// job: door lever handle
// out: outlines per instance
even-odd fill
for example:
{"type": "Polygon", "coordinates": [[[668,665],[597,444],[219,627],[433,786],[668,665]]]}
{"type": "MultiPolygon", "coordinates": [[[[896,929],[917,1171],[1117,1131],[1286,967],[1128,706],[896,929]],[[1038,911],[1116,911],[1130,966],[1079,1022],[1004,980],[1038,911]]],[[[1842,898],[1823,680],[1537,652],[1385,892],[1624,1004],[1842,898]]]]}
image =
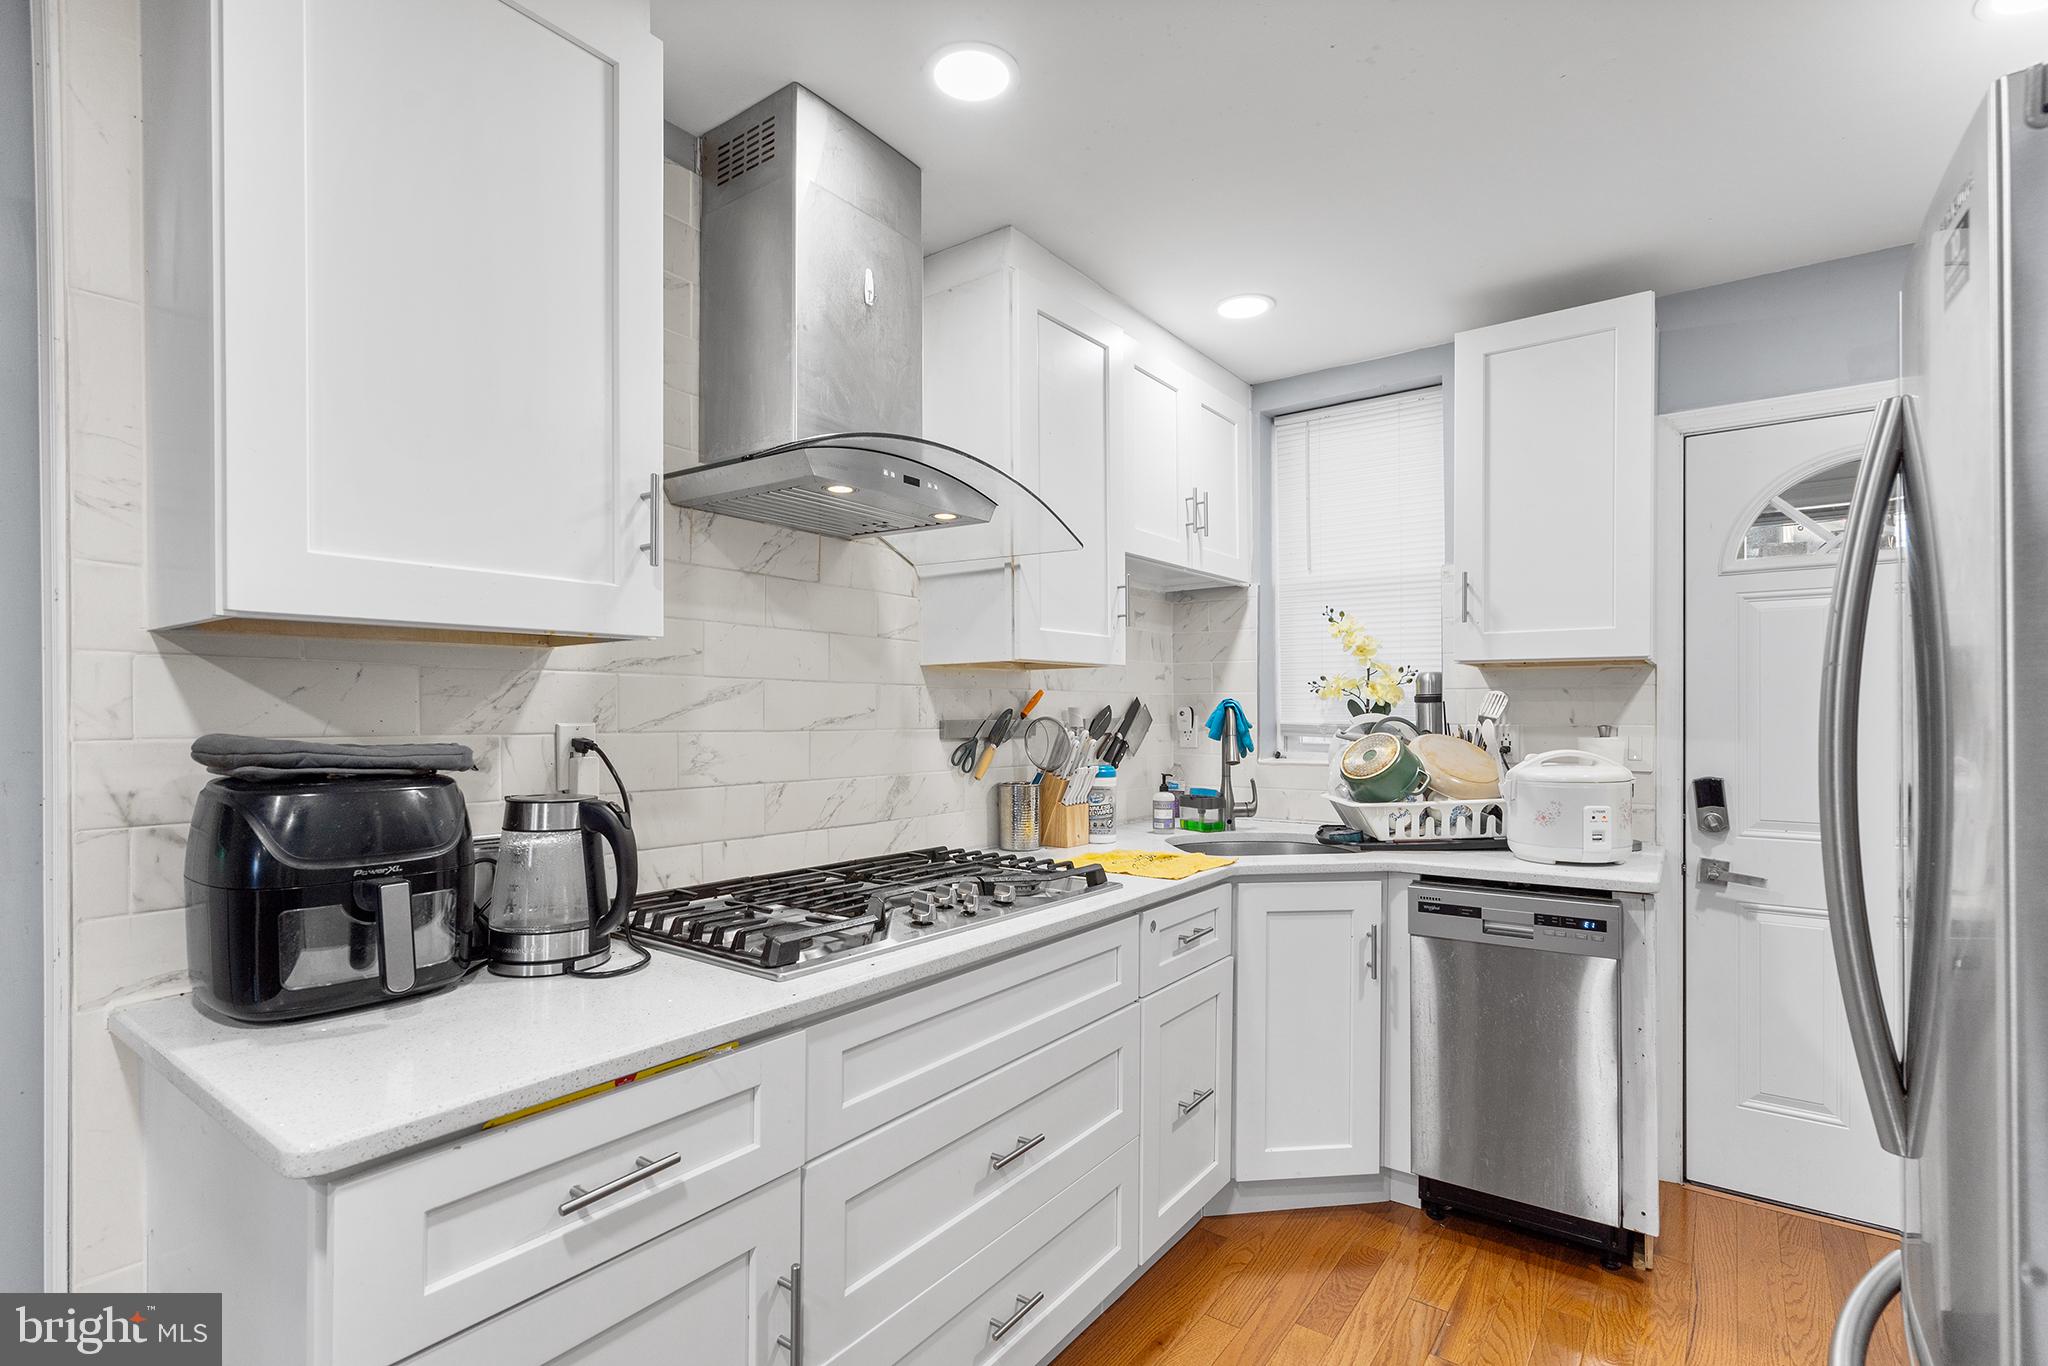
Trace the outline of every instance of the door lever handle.
{"type": "Polygon", "coordinates": [[[1767,878],[1734,872],[1726,859],[1702,858],[1699,863],[1699,884],[1703,886],[1717,886],[1733,884],[1752,886],[1767,886],[1767,878]]]}

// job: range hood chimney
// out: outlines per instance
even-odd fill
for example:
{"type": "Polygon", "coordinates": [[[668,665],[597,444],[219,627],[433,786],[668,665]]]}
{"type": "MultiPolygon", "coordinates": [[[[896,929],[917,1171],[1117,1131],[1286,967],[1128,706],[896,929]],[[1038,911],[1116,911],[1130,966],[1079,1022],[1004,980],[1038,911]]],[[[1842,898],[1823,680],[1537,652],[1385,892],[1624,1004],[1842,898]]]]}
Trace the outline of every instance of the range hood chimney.
{"type": "Polygon", "coordinates": [[[793,83],[700,138],[702,196],[700,298],[702,464],[668,472],[665,483],[671,503],[847,539],[882,534],[919,562],[1000,557],[1076,548],[1079,542],[1051,508],[993,464],[921,436],[923,271],[920,171],[915,164],[812,92],[793,83]],[[965,536],[957,529],[983,525],[992,530],[965,536]]]}

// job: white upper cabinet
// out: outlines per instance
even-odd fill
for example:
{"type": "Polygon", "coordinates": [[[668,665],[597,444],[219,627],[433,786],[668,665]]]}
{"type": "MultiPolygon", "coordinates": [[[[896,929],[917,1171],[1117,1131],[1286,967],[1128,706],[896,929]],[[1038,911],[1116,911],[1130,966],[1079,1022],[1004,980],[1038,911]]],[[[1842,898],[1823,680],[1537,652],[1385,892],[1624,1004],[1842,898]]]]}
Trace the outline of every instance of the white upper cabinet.
{"type": "Polygon", "coordinates": [[[1653,642],[1653,456],[1656,368],[1655,299],[1648,292],[1457,334],[1455,341],[1454,499],[1451,556],[1445,583],[1446,654],[1468,663],[1651,658],[1653,642]]]}
{"type": "Polygon", "coordinates": [[[1183,459],[1195,500],[1196,526],[1189,567],[1220,580],[1247,584],[1252,578],[1254,517],[1251,502],[1247,406],[1198,381],[1193,390],[1188,426],[1189,448],[1183,459]]]}
{"type": "Polygon", "coordinates": [[[925,664],[1032,663],[1054,665],[1103,665],[1123,661],[1125,588],[1119,540],[1110,523],[1109,462],[1118,422],[1124,332],[1055,281],[1002,257],[979,253],[964,264],[988,267],[964,280],[946,266],[944,253],[926,279],[924,434],[1000,467],[1034,492],[1061,517],[1080,542],[1079,549],[1011,557],[999,523],[942,534],[987,539],[991,559],[964,566],[927,566],[922,572],[925,664]]]}
{"type": "Polygon", "coordinates": [[[1135,348],[1125,376],[1125,446],[1116,469],[1117,502],[1124,525],[1127,552],[1172,565],[1183,566],[1188,562],[1197,521],[1192,477],[1185,477],[1182,463],[1183,433],[1194,386],[1193,380],[1167,358],[1149,348],[1135,348]]]}
{"type": "Polygon", "coordinates": [[[149,624],[159,628],[230,618],[288,619],[580,636],[652,636],[661,633],[661,57],[644,0],[168,0],[143,6],[151,477],[149,624]]]}
{"type": "Polygon", "coordinates": [[[1254,554],[1248,431],[1249,390],[1014,229],[1003,229],[926,258],[924,331],[924,435],[998,466],[1041,496],[1082,542],[1078,551],[1012,556],[999,525],[946,532],[951,548],[980,537],[986,560],[922,568],[923,662],[929,665],[1007,663],[1086,666],[1124,662],[1130,555],[1167,567],[1150,579],[1170,588],[1249,581],[1254,554]]]}
{"type": "Polygon", "coordinates": [[[1125,443],[1113,465],[1116,507],[1127,552],[1175,570],[1187,570],[1211,582],[1248,583],[1252,577],[1253,543],[1247,404],[1188,373],[1159,347],[1136,347],[1124,375],[1125,443]]]}

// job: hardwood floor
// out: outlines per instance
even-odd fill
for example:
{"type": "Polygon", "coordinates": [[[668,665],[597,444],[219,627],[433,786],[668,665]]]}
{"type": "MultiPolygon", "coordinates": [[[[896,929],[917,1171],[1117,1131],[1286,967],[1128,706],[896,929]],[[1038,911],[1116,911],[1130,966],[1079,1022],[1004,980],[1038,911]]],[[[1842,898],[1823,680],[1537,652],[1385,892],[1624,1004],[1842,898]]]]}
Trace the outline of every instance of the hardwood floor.
{"type": "MultiPolygon", "coordinates": [[[[1055,1366],[1726,1366],[1816,1366],[1824,1360],[1837,1309],[1856,1281],[1896,1240],[1864,1229],[1693,1188],[1665,1185],[1655,1271],[1605,1272],[1591,1255],[1459,1217],[1439,1226],[1409,1207],[1393,1204],[1209,1218],[1201,1222],[1057,1359],[1055,1366]]],[[[1871,1348],[1869,1366],[1908,1366],[1897,1304],[1892,1305],[1871,1348]]]]}

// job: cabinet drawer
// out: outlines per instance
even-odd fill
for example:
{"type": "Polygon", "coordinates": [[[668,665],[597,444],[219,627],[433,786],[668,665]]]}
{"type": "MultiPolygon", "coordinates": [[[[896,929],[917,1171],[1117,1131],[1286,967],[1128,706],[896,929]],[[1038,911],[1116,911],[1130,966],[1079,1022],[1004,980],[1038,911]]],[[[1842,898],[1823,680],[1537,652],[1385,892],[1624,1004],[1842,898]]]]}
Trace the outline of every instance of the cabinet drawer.
{"type": "Polygon", "coordinates": [[[815,1157],[1136,1000],[1139,927],[1129,918],[921,987],[808,1030],[808,1155],[815,1157]]]}
{"type": "Polygon", "coordinates": [[[1142,1176],[1141,1259],[1151,1257],[1169,1237],[1195,1217],[1230,1180],[1233,1100],[1231,1069],[1234,1004],[1234,962],[1226,959],[1144,998],[1141,1004],[1143,1043],[1142,1176]]]}
{"type": "Polygon", "coordinates": [[[689,1360],[731,1366],[782,1366],[787,1359],[775,1340],[790,1331],[789,1291],[779,1283],[799,1256],[799,1176],[792,1174],[413,1358],[406,1366],[640,1366],[652,1362],[689,1360]]]}
{"type": "Polygon", "coordinates": [[[1028,1212],[1089,1171],[1137,1135],[1140,1067],[1139,1009],[1135,1004],[1018,1060],[811,1163],[804,1172],[805,1326],[815,1360],[824,1363],[1021,1220],[1028,1212]]]}
{"type": "Polygon", "coordinates": [[[1137,1266],[1138,1153],[1135,1139],[1033,1212],[840,1356],[836,1366],[990,1366],[1000,1363],[1037,1363],[1047,1358],[1053,1346],[1082,1323],[1137,1266]],[[1012,1325],[997,1338],[997,1325],[1012,1325]]]}
{"type": "Polygon", "coordinates": [[[1144,912],[1140,975],[1141,993],[1148,994],[1232,955],[1233,934],[1232,889],[1228,884],[1183,896],[1144,912]]]}
{"type": "Polygon", "coordinates": [[[336,1366],[382,1366],[498,1313],[796,1168],[801,1163],[803,1036],[793,1035],[751,1046],[335,1184],[328,1198],[329,1250],[336,1366]],[[576,1186],[591,1191],[635,1172],[641,1159],[658,1165],[675,1153],[681,1160],[567,1216],[558,1211],[576,1186]]]}

